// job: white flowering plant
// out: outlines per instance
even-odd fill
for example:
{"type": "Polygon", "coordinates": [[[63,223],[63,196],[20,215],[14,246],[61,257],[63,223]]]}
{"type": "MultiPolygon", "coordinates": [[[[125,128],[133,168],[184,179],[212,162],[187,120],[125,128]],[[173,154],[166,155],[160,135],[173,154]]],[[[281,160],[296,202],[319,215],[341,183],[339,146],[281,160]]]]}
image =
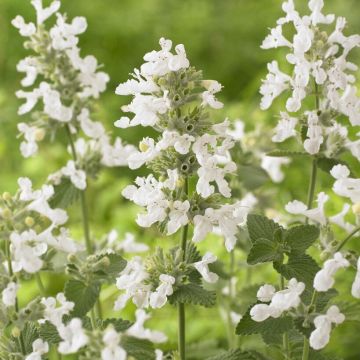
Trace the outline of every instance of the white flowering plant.
{"type": "Polygon", "coordinates": [[[246,122],[229,119],[226,107],[219,99],[223,86],[216,80],[207,80],[203,73],[191,65],[184,45],[161,37],[158,49],[145,53],[142,64],[131,73],[130,78],[116,86],[115,94],[122,97],[122,116],[114,124],[122,138],[114,136],[98,119],[97,104],[111,79],[93,55],[82,56],[79,36],[88,29],[85,17],[69,18],[60,11],[61,1],[30,0],[37,20],[29,23],[19,14],[10,22],[25,40],[24,47],[28,55],[16,65],[17,71],[25,74],[15,95],[22,103],[18,109],[20,152],[24,159],[42,157],[46,144],[56,144],[66,160],[37,187],[29,177],[18,177],[16,191],[3,193],[0,199],[0,358],[6,360],[91,360],[326,360],[334,359],[328,348],[333,333],[340,332],[345,321],[360,321],[360,257],[356,247],[349,246],[360,234],[360,183],[356,169],[360,160],[360,141],[356,133],[360,124],[360,101],[355,74],[358,66],[350,60],[353,50],[360,46],[360,35],[347,35],[345,18],[324,14],[324,0],[308,0],[309,15],[300,15],[293,0],[285,0],[281,6],[284,13],[262,43],[261,49],[283,48],[288,52],[283,60],[269,62],[267,75],[260,86],[260,109],[267,112],[278,97],[287,96],[285,106],[271,135],[268,125],[253,124],[250,131],[246,122]],[[122,177],[121,205],[134,221],[137,232],[126,232],[130,227],[103,230],[97,220],[99,210],[88,203],[89,190],[95,192],[97,180],[110,168],[120,168],[118,175],[134,173],[134,181],[128,184],[122,177]],[[282,197],[288,172],[293,169],[308,186],[307,199],[299,198],[306,192],[298,189],[293,198],[282,197]],[[204,313],[212,328],[224,333],[218,340],[209,332],[194,340],[193,330],[199,326],[204,313]],[[136,146],[124,141],[132,127],[143,136],[136,146]],[[352,277],[351,285],[342,281],[342,273],[352,277]],[[310,179],[303,179],[305,165],[310,168],[310,179]],[[73,223],[81,219],[82,237],[73,223]],[[29,291],[29,284],[36,284],[36,292],[29,291]],[[45,279],[57,282],[56,289],[45,279]],[[176,314],[177,328],[172,329],[176,314]],[[151,327],[144,325],[152,318],[151,327]]]}

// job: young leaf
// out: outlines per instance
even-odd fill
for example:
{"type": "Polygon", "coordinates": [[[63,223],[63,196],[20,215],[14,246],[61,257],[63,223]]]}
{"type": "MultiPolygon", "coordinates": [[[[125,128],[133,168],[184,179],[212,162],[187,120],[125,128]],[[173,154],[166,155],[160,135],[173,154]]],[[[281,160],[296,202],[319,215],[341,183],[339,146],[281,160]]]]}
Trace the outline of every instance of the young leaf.
{"type": "Polygon", "coordinates": [[[315,260],[306,254],[290,254],[287,264],[279,264],[275,262],[274,265],[275,270],[285,277],[287,279],[295,278],[299,281],[305,282],[306,287],[312,288],[315,275],[320,269],[315,260]]]}
{"type": "Polygon", "coordinates": [[[206,307],[210,307],[215,305],[216,301],[216,291],[211,291],[205,290],[201,285],[190,283],[191,284],[186,284],[179,287],[169,298],[169,302],[172,304],[180,303],[184,303],[196,305],[200,305],[206,307]]]}
{"type": "Polygon", "coordinates": [[[54,194],[50,200],[50,204],[52,208],[60,207],[65,209],[77,201],[80,195],[80,190],[74,186],[69,178],[62,178],[61,183],[54,186],[54,194]]]}
{"type": "Polygon", "coordinates": [[[72,316],[81,317],[85,316],[91,309],[94,305],[99,295],[100,289],[100,285],[98,282],[92,283],[88,285],[78,280],[69,280],[65,285],[64,292],[67,300],[75,303],[75,306],[71,314],[72,316]]]}
{"type": "Polygon", "coordinates": [[[252,265],[272,261],[278,261],[282,259],[282,254],[278,250],[277,244],[273,241],[262,238],[255,240],[252,246],[248,255],[247,262],[252,265]]]}
{"type": "Polygon", "coordinates": [[[152,344],[150,341],[139,339],[129,336],[121,336],[121,345],[126,351],[128,356],[133,358],[137,360],[155,360],[155,352],[152,344]]]}
{"type": "Polygon", "coordinates": [[[284,240],[291,248],[292,252],[300,253],[304,253],[308,247],[310,247],[313,242],[320,236],[320,232],[317,226],[311,225],[299,225],[301,226],[296,226],[289,229],[285,232],[285,236],[284,240]]]}
{"type": "Polygon", "coordinates": [[[250,214],[247,218],[247,226],[250,238],[253,243],[258,239],[262,238],[264,239],[273,240],[274,236],[274,233],[276,229],[280,228],[280,225],[269,219],[264,216],[254,214],[250,214]]]}
{"type": "Polygon", "coordinates": [[[56,328],[53,324],[48,321],[44,322],[46,323],[40,325],[39,332],[40,336],[43,340],[48,342],[50,344],[57,344],[61,341],[61,337],[60,337],[56,328]]]}

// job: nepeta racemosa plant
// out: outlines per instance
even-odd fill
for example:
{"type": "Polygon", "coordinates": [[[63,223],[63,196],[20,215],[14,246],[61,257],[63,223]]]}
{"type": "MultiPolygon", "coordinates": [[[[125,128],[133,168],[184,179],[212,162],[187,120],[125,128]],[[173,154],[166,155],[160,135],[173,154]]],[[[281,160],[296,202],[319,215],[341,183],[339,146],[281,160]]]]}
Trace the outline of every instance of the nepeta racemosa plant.
{"type": "Polygon", "coordinates": [[[144,56],[145,63],[138,69],[134,69],[133,78],[119,85],[115,92],[119,95],[132,95],[133,99],[129,105],[123,107],[123,111],[134,113],[134,118],[123,117],[114,124],[118,127],[125,128],[138,125],[151,127],[159,134],[158,138],[145,137],[139,144],[139,150],[131,154],[128,159],[130,168],[136,169],[145,164],[152,173],[146,177],[137,177],[135,185],[130,185],[124,189],[123,196],[146,209],[137,216],[137,223],[143,227],[149,227],[156,223],[168,237],[182,229],[181,244],[167,252],[160,249],[142,264],[139,258],[134,258],[118,279],[118,288],[125,291],[115,305],[120,309],[130,297],[137,306],[158,308],[164,306],[167,301],[179,304],[179,359],[185,359],[185,303],[213,306],[215,301],[215,293],[202,288],[201,279],[211,284],[217,281],[218,275],[210,270],[208,266],[216,261],[216,257],[209,251],[202,258],[193,243],[201,242],[207,234],[218,228],[225,241],[225,246],[228,251],[234,250],[239,225],[243,224],[250,209],[248,202],[239,200],[230,204],[224,201],[232,195],[226,178],[236,171],[236,166],[229,156],[229,150],[234,146],[234,140],[228,133],[229,122],[213,123],[208,109],[219,109],[224,105],[215,98],[215,94],[221,90],[221,85],[217,81],[204,80],[201,72],[191,67],[183,45],[176,45],[175,54],[171,52],[172,42],[163,38],[160,41],[161,50],[148,53],[144,56]],[[189,233],[189,225],[193,225],[192,242],[188,241],[189,233]]]}
{"type": "MultiPolygon", "coordinates": [[[[277,25],[266,38],[261,47],[265,49],[283,47],[290,48],[286,58],[292,67],[292,74],[282,73],[276,60],[268,65],[269,72],[260,89],[262,96],[261,108],[265,110],[270,107],[274,99],[286,91],[290,92],[286,105],[287,112],[283,111],[272,140],[277,143],[296,137],[305,151],[275,150],[268,155],[275,156],[301,156],[312,161],[312,169],[307,204],[296,199],[285,206],[289,214],[305,216],[305,224],[295,226],[290,223],[281,225],[260,215],[249,215],[247,223],[252,246],[247,260],[251,264],[272,262],[274,268],[280,275],[280,291],[271,285],[262,285],[257,294],[258,303],[251,307],[237,327],[237,334],[262,333],[264,341],[278,349],[285,359],[307,359],[316,356],[314,350],[321,350],[328,344],[333,326],[344,323],[346,310],[337,305],[334,299],[337,293],[334,289],[336,272],[351,265],[356,266],[356,254],[344,250],[344,246],[359,230],[359,181],[351,176],[348,168],[338,157],[349,150],[359,161],[359,142],[349,140],[347,126],[360,125],[359,101],[353,73],[358,67],[347,60],[349,52],[360,45],[360,35],[346,36],[343,32],[346,22],[344,18],[337,18],[334,29],[335,15],[323,15],[323,0],[310,0],[308,4],[311,14],[303,17],[296,11],[292,0],[283,2],[284,17],[278,20],[277,25]],[[317,207],[313,207],[318,167],[336,178],[333,188],[335,194],[352,200],[355,217],[351,223],[344,219],[352,204],[346,203],[340,213],[330,217],[326,215],[325,204],[330,198],[324,191],[317,195],[317,207]],[[307,252],[310,247],[321,252],[320,260],[326,260],[321,268],[307,252]],[[349,234],[339,242],[333,224],[349,234]],[[292,40],[288,40],[282,33],[293,31],[292,40]],[[344,117],[347,121],[346,126],[339,123],[344,117]],[[277,337],[270,336],[271,331],[277,331],[277,337]],[[291,24],[292,30],[287,29],[291,24]]],[[[356,275],[351,294],[359,299],[359,276],[356,275]]]]}
{"type": "Polygon", "coordinates": [[[85,195],[89,177],[95,177],[102,166],[119,166],[127,164],[127,158],[133,147],[123,146],[120,139],[116,139],[114,146],[101,123],[89,120],[94,101],[104,89],[109,78],[105,73],[97,71],[97,61],[92,55],[81,59],[77,36],[86,30],[86,19],[78,17],[68,24],[65,16],[59,13],[60,1],[53,1],[49,7],[44,7],[41,0],[30,1],[37,13],[37,24],[26,23],[20,15],[11,22],[27,40],[24,46],[35,53],[18,63],[18,70],[27,73],[21,84],[25,87],[36,86],[32,91],[18,90],[17,96],[26,100],[19,110],[20,116],[32,111],[31,124],[21,123],[18,128],[24,137],[20,150],[24,157],[36,155],[38,144],[47,134],[52,139],[61,128],[66,130],[73,159],[57,172],[49,176],[48,182],[38,190],[33,190],[31,180],[23,177],[18,180],[19,189],[15,196],[4,192],[0,205],[1,266],[0,271],[1,286],[0,321],[1,325],[0,358],[6,360],[22,359],[29,360],[51,358],[51,352],[58,358],[73,354],[79,359],[125,360],[129,358],[140,359],[161,359],[162,353],[154,350],[152,343],[167,341],[164,334],[145,329],[144,324],[149,318],[148,314],[138,310],[135,323],[115,318],[103,319],[100,295],[102,286],[114,284],[117,276],[127,265],[122,256],[124,252],[143,252],[147,246],[137,243],[129,234],[123,242],[117,241],[114,231],[110,233],[103,244],[93,244],[89,226],[88,212],[85,195]],[[67,212],[59,207],[65,207],[76,200],[80,195],[86,248],[71,239],[69,231],[64,226],[68,219],[67,212]],[[54,273],[66,272],[67,280],[63,291],[53,296],[42,282],[41,272],[54,273]],[[22,294],[24,280],[35,279],[40,295],[24,305],[17,295],[22,294]],[[55,13],[57,20],[55,25],[48,31],[44,22],[55,13]],[[82,131],[87,139],[78,137],[82,131]]]}

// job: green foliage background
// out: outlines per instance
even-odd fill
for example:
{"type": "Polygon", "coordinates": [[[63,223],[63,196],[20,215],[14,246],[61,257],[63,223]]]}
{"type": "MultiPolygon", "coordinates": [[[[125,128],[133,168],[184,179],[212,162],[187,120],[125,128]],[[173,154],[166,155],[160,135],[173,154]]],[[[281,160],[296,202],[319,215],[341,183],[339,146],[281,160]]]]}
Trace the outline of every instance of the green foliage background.
{"type": "MultiPolygon", "coordinates": [[[[70,18],[81,15],[88,19],[88,31],[81,36],[80,45],[84,54],[94,54],[111,78],[107,91],[100,100],[95,118],[104,122],[108,128],[128,142],[134,143],[145,134],[146,130],[133,129],[122,131],[113,127],[112,123],[121,116],[120,106],[128,100],[117,96],[113,93],[118,83],[125,81],[133,68],[141,65],[143,53],[158,47],[158,39],[162,36],[172,39],[174,43],[184,43],[191,63],[204,71],[205,77],[218,80],[225,86],[219,98],[227,105],[221,115],[243,119],[249,129],[259,126],[272,127],[282,102],[278,100],[273,110],[266,112],[260,112],[258,90],[261,79],[266,75],[266,63],[272,59],[281,57],[282,51],[264,51],[259,48],[262,40],[281,13],[281,0],[62,0],[62,11],[67,13],[70,18]]],[[[34,20],[34,13],[29,0],[0,0],[0,191],[16,191],[16,179],[20,176],[29,176],[36,185],[41,185],[49,174],[64,164],[66,155],[63,150],[67,143],[61,137],[52,143],[41,144],[40,155],[33,159],[25,160],[20,157],[16,126],[18,122],[27,120],[16,115],[20,102],[14,97],[22,75],[16,72],[16,63],[27,54],[22,45],[22,39],[9,22],[19,13],[27,20],[34,20]]],[[[91,186],[90,207],[93,234],[100,236],[115,226],[123,235],[126,231],[136,232],[140,240],[152,245],[178,240],[161,239],[155,230],[138,230],[134,220],[137,209],[122,199],[120,190],[137,175],[124,168],[106,170],[91,186]]],[[[194,359],[198,353],[211,355],[211,350],[215,345],[224,344],[226,331],[217,310],[205,310],[189,312],[188,339],[191,343],[204,341],[204,334],[207,342],[191,352],[194,359]]],[[[280,186],[271,189],[282,204],[294,197],[304,199],[306,191],[308,164],[302,164],[300,160],[288,168],[286,181],[280,186]]],[[[358,344],[360,327],[359,323],[348,323],[335,331],[329,351],[348,359],[360,359],[360,349],[358,344]]],[[[348,18],[348,33],[360,33],[360,9],[358,0],[327,0],[326,11],[348,18]]],[[[170,307],[155,314],[153,324],[170,335],[170,347],[176,340],[176,322],[175,311],[170,307]]],[[[239,280],[246,282],[251,275],[253,284],[273,278],[269,268],[263,267],[252,275],[239,267],[239,280]]],[[[75,205],[71,210],[74,236],[81,238],[80,214],[75,205]]],[[[109,315],[116,295],[111,288],[104,290],[103,300],[109,315]]],[[[47,278],[47,285],[55,292],[62,288],[63,280],[60,275],[54,279],[47,278]]],[[[212,238],[202,245],[204,249],[211,246],[213,251],[220,253],[222,246],[218,239],[212,238]]],[[[36,288],[30,282],[25,289],[23,297],[24,302],[36,294],[36,288]]],[[[350,270],[341,280],[345,288],[349,288],[353,275],[350,270]]],[[[257,347],[257,338],[242,340],[247,347],[257,347]]],[[[132,319],[133,309],[130,305],[123,317],[132,319]]],[[[307,1],[297,0],[299,7],[305,9],[307,1]]],[[[360,52],[353,59],[360,65],[360,52]]],[[[330,184],[325,177],[321,180],[325,186],[330,184]]],[[[239,304],[244,300],[239,294],[239,304]]]]}

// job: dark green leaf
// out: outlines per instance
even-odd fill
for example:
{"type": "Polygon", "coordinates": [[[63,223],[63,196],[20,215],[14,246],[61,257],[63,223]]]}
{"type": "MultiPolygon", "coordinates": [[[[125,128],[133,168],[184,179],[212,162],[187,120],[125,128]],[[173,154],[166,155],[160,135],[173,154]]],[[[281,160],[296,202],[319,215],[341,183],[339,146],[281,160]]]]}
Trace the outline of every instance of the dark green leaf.
{"type": "Polygon", "coordinates": [[[125,331],[132,326],[132,323],[130,321],[121,319],[120,318],[116,319],[114,318],[111,318],[103,320],[98,319],[99,328],[104,329],[109,325],[111,324],[117,332],[123,332],[125,331]]]}
{"type": "Polygon", "coordinates": [[[133,357],[137,360],[154,360],[155,358],[155,352],[152,344],[150,341],[139,339],[129,336],[122,336],[121,339],[121,345],[126,351],[128,356],[132,356],[133,357]]]}
{"type": "Polygon", "coordinates": [[[44,322],[46,323],[40,325],[40,329],[39,330],[40,336],[43,340],[48,342],[50,344],[57,344],[61,341],[61,337],[60,337],[56,328],[53,324],[48,321],[44,322]]]}
{"type": "Polygon", "coordinates": [[[274,236],[274,233],[276,229],[280,228],[280,225],[269,219],[264,216],[253,214],[249,214],[247,218],[247,226],[250,238],[253,243],[258,239],[262,238],[264,239],[273,240],[274,236]]]}
{"type": "Polygon", "coordinates": [[[210,307],[215,305],[216,301],[216,291],[211,291],[205,290],[201,285],[190,283],[191,284],[186,284],[179,287],[168,299],[171,304],[184,303],[196,305],[201,305],[205,307],[210,307]]]}
{"type": "Polygon", "coordinates": [[[97,282],[87,285],[82,282],[78,280],[69,280],[65,285],[64,291],[66,296],[67,300],[75,303],[75,306],[71,314],[72,316],[81,317],[85,316],[91,309],[94,305],[99,295],[100,289],[100,284],[97,282]]]}
{"type": "Polygon", "coordinates": [[[269,262],[281,260],[283,254],[279,252],[277,244],[273,241],[262,238],[255,240],[252,246],[248,255],[247,262],[252,265],[259,263],[269,262]]]}
{"type": "Polygon", "coordinates": [[[99,263],[101,264],[101,260],[102,260],[104,261],[104,265],[99,268],[96,272],[96,275],[101,279],[105,278],[110,281],[116,280],[114,279],[119,276],[119,273],[123,271],[126,266],[127,262],[123,257],[118,254],[113,253],[111,254],[107,254],[101,255],[97,257],[99,263]]]}
{"type": "Polygon", "coordinates": [[[60,207],[65,209],[71,205],[78,200],[81,191],[74,186],[69,178],[62,178],[61,183],[58,185],[54,186],[54,194],[50,200],[50,204],[52,208],[60,207]]]}
{"type": "Polygon", "coordinates": [[[258,188],[268,181],[269,177],[265,170],[258,166],[248,165],[238,165],[238,178],[239,180],[247,190],[253,190],[258,188]]]}
{"type": "Polygon", "coordinates": [[[291,248],[292,252],[303,253],[319,236],[320,232],[317,226],[311,225],[302,225],[296,226],[291,228],[286,231],[285,236],[285,241],[291,248]]]}
{"type": "Polygon", "coordinates": [[[341,165],[345,165],[350,169],[349,165],[344,161],[343,160],[331,158],[322,157],[317,160],[317,166],[322,170],[328,174],[329,174],[331,169],[336,165],[341,164],[341,165]]]}

